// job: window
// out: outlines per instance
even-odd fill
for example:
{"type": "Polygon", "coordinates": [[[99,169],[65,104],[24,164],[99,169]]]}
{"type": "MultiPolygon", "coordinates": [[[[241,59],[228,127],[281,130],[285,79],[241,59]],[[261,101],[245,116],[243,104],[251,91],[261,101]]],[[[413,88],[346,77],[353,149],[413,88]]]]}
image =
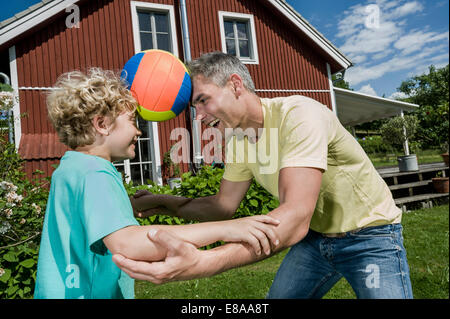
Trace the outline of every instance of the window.
{"type": "Polygon", "coordinates": [[[254,20],[252,15],[228,12],[219,11],[220,28],[222,43],[222,51],[239,57],[243,63],[252,64],[258,64],[258,59],[257,48],[254,24],[254,20]]]}
{"type": "MultiPolygon", "coordinates": [[[[157,4],[145,2],[131,1],[131,7],[133,31],[134,47],[136,53],[144,50],[157,49],[168,51],[178,56],[177,42],[175,24],[174,11],[173,6],[157,4]]],[[[148,184],[148,180],[152,180],[158,184],[162,185],[160,152],[159,147],[158,126],[157,122],[149,122],[137,117],[137,126],[142,131],[142,135],[138,139],[135,150],[136,155],[134,159],[124,161],[120,163],[114,163],[117,169],[126,176],[126,182],[132,181],[136,184],[148,184]]]]}
{"type": "Polygon", "coordinates": [[[169,24],[169,20],[168,13],[158,12],[138,11],[139,29],[141,46],[141,50],[155,49],[159,49],[167,51],[172,52],[172,48],[170,39],[169,24]]]}

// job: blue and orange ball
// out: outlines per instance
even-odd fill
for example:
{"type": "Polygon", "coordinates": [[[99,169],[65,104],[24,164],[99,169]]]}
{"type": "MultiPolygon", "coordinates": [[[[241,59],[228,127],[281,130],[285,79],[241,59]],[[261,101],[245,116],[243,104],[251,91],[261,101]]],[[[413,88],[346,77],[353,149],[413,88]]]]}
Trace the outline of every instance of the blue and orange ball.
{"type": "Polygon", "coordinates": [[[185,64],[172,54],[166,51],[153,49],[140,52],[129,59],[122,70],[122,76],[129,85],[128,88],[138,103],[137,111],[144,120],[151,121],[165,121],[173,118],[178,115],[188,106],[192,90],[192,85],[190,76],[185,64]]]}

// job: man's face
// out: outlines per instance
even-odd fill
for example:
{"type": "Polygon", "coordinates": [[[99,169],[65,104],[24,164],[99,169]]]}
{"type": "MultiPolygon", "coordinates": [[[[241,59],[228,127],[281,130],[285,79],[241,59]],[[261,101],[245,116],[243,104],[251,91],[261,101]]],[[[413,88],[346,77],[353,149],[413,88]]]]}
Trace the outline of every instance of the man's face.
{"type": "Polygon", "coordinates": [[[224,87],[220,87],[200,75],[193,78],[193,93],[192,97],[193,105],[196,109],[196,119],[201,121],[207,126],[219,129],[223,137],[224,135],[225,128],[235,128],[239,126],[240,119],[238,102],[233,90],[233,85],[230,80],[224,87]]]}

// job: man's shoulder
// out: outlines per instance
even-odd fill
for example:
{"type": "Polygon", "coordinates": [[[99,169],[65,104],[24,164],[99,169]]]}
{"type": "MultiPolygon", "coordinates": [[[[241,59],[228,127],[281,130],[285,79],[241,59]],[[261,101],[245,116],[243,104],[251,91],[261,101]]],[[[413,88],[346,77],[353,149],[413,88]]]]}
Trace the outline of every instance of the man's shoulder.
{"type": "Polygon", "coordinates": [[[263,104],[264,104],[274,113],[278,113],[282,117],[293,111],[303,113],[310,113],[321,112],[325,106],[321,103],[311,98],[305,96],[299,95],[291,95],[291,96],[271,98],[272,99],[262,99],[263,104]]]}

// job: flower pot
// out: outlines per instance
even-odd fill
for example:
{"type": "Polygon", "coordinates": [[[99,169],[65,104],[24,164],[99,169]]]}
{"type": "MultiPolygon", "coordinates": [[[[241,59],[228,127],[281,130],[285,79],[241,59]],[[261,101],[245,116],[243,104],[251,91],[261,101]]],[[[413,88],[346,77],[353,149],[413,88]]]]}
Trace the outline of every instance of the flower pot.
{"type": "Polygon", "coordinates": [[[418,168],[418,163],[417,158],[415,154],[414,154],[402,156],[397,157],[397,159],[400,173],[401,172],[416,171],[420,168],[418,168]]]}
{"type": "Polygon", "coordinates": [[[433,187],[437,193],[449,193],[449,178],[447,177],[435,177],[437,178],[432,178],[433,187]]]}
{"type": "Polygon", "coordinates": [[[182,179],[178,177],[176,178],[170,178],[168,179],[168,183],[171,189],[174,189],[175,187],[179,187],[181,183],[182,179]]]}
{"type": "Polygon", "coordinates": [[[442,156],[444,162],[447,167],[449,166],[449,153],[445,153],[440,155],[442,156]]]}

